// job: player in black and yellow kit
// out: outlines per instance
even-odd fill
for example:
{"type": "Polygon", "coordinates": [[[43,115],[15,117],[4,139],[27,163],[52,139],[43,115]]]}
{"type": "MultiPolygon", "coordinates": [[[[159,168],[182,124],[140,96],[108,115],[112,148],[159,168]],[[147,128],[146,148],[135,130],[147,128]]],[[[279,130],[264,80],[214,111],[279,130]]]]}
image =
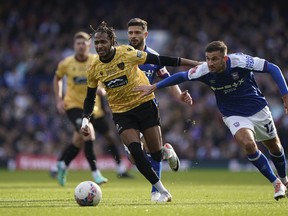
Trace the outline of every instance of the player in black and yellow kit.
{"type": "MultiPolygon", "coordinates": [[[[149,81],[145,74],[139,69],[138,65],[147,63],[170,66],[195,66],[199,62],[181,58],[168,57],[149,54],[143,51],[136,50],[131,46],[127,45],[115,46],[116,40],[116,36],[113,28],[107,27],[105,22],[102,22],[100,26],[94,31],[95,35],[94,45],[98,54],[92,64],[88,71],[87,80],[88,86],[86,98],[84,102],[84,110],[82,124],[81,128],[84,135],[90,135],[91,132],[88,126],[95,102],[95,92],[98,86],[98,82],[102,83],[107,93],[107,97],[109,105],[112,111],[113,119],[123,142],[128,148],[135,162],[136,166],[141,173],[159,191],[161,195],[157,202],[171,202],[172,196],[164,186],[152,168],[144,153],[140,143],[140,132],[142,132],[151,152],[151,157],[157,161],[162,161],[162,138],[161,134],[158,109],[154,100],[155,98],[154,93],[141,98],[141,93],[132,90],[141,84],[149,85],[149,81]]],[[[183,101],[188,101],[192,99],[186,92],[182,96],[183,101]]],[[[171,159],[174,160],[177,167],[177,156],[175,153],[171,159]]]]}
{"type": "Polygon", "coordinates": [[[75,131],[73,133],[72,143],[62,153],[57,163],[58,179],[60,185],[64,186],[66,182],[67,169],[70,163],[77,155],[82,147],[84,147],[84,152],[92,171],[92,175],[96,183],[99,184],[104,183],[108,181],[96,167],[96,159],[93,147],[93,143],[95,139],[95,130],[105,137],[110,144],[110,150],[114,157],[118,165],[118,173],[120,177],[124,177],[128,176],[125,165],[121,163],[119,153],[116,145],[119,143],[115,133],[113,135],[113,130],[110,130],[108,122],[106,120],[105,115],[101,103],[101,97],[103,97],[101,89],[97,90],[96,104],[93,108],[93,112],[91,124],[89,126],[93,132],[90,136],[83,136],[79,131],[81,124],[83,109],[83,102],[86,96],[87,82],[87,69],[95,57],[95,54],[89,53],[90,45],[89,35],[84,32],[77,32],[74,37],[74,46],[75,54],[67,57],[59,63],[54,77],[53,84],[57,107],[60,114],[66,114],[69,119],[75,127],[75,131]],[[64,94],[63,90],[63,78],[65,77],[66,89],[64,94]]]}

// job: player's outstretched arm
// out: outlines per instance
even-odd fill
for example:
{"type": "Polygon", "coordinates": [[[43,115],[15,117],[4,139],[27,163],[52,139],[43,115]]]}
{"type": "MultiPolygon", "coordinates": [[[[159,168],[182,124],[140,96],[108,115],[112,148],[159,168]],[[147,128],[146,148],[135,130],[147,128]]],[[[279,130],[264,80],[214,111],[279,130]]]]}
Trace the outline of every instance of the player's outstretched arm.
{"type": "Polygon", "coordinates": [[[284,110],[287,115],[288,113],[288,94],[286,94],[282,96],[282,98],[284,106],[284,110]]]}
{"type": "Polygon", "coordinates": [[[138,86],[133,89],[133,91],[140,91],[142,92],[141,97],[142,97],[146,96],[150,94],[156,90],[156,84],[152,84],[154,85],[148,85],[138,86]]]}
{"type": "Polygon", "coordinates": [[[172,86],[183,82],[189,79],[187,73],[189,72],[185,71],[187,72],[179,72],[167,78],[166,78],[159,82],[152,85],[138,86],[133,89],[135,91],[142,91],[142,95],[140,96],[144,96],[148,95],[153,92],[157,89],[163,88],[168,86],[172,86]]]}
{"type": "Polygon", "coordinates": [[[287,115],[288,113],[288,89],[286,81],[280,68],[276,65],[272,63],[268,62],[267,63],[267,68],[266,68],[268,73],[270,73],[270,74],[277,85],[281,93],[283,101],[284,106],[284,110],[287,115]]]}
{"type": "Polygon", "coordinates": [[[203,63],[198,61],[184,58],[178,57],[164,56],[148,53],[147,56],[146,60],[144,64],[154,64],[162,66],[185,66],[194,67],[203,63]]]}

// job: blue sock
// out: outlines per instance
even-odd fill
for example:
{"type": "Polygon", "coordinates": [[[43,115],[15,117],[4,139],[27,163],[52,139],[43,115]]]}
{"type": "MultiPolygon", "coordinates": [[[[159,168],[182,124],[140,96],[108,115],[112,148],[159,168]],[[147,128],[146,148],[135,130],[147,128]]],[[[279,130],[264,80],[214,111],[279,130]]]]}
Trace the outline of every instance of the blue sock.
{"type": "MultiPolygon", "coordinates": [[[[160,179],[161,179],[162,165],[162,161],[160,162],[158,162],[152,159],[153,158],[149,155],[147,155],[147,157],[152,166],[153,169],[159,178],[160,179]]],[[[155,192],[158,191],[153,185],[152,188],[151,192],[155,192]]]]}
{"type": "Polygon", "coordinates": [[[279,176],[279,177],[284,178],[286,177],[286,170],[287,168],[286,159],[283,148],[281,150],[281,155],[275,155],[270,152],[269,151],[270,157],[276,169],[279,176]]]}
{"type": "Polygon", "coordinates": [[[257,150],[257,152],[253,154],[247,155],[250,162],[251,160],[252,164],[254,164],[258,169],[271,183],[275,181],[277,178],[272,169],[266,157],[261,151],[257,150]]]}

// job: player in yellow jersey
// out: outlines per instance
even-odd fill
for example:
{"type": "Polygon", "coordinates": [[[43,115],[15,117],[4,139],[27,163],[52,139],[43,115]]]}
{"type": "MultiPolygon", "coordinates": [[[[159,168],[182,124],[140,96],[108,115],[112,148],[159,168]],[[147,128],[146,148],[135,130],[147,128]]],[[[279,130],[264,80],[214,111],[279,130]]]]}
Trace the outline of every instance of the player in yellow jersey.
{"type": "MultiPolygon", "coordinates": [[[[141,147],[140,132],[144,133],[143,134],[152,157],[156,161],[162,161],[162,141],[158,109],[154,101],[155,96],[152,94],[140,98],[141,92],[133,91],[134,87],[141,85],[139,84],[149,85],[149,81],[143,72],[137,66],[146,63],[169,66],[194,66],[200,63],[188,59],[160,56],[152,54],[148,54],[144,51],[136,50],[131,46],[127,45],[116,46],[116,36],[113,28],[107,27],[105,22],[102,22],[100,26],[94,31],[95,40],[94,41],[95,48],[98,54],[88,71],[87,80],[88,85],[86,98],[84,102],[84,111],[81,129],[83,134],[88,136],[92,133],[88,127],[95,101],[95,92],[98,86],[98,82],[103,83],[106,92],[109,105],[112,111],[113,119],[123,142],[128,148],[135,162],[136,166],[141,173],[161,194],[157,202],[170,202],[172,199],[170,192],[164,187],[161,181],[152,168],[141,147]]],[[[182,94],[182,100],[192,103],[190,95],[187,92],[182,94]]],[[[177,160],[175,160],[175,154],[173,154],[175,165],[177,167],[177,160]]]]}
{"type": "MultiPolygon", "coordinates": [[[[146,21],[142,19],[138,18],[133,18],[128,21],[127,26],[128,30],[127,32],[129,43],[132,46],[136,49],[144,51],[148,53],[159,55],[155,50],[149,47],[146,43],[146,39],[148,36],[148,25],[146,21]]],[[[143,65],[139,65],[139,68],[144,72],[148,79],[151,84],[153,84],[156,78],[160,79],[164,79],[170,76],[170,74],[165,66],[161,66],[153,64],[145,64],[143,65]]],[[[146,154],[147,152],[147,157],[152,166],[153,169],[161,180],[162,165],[162,161],[158,162],[154,160],[150,155],[150,151],[147,147],[145,143],[145,139],[142,140],[146,154]]],[[[169,92],[173,97],[178,98],[182,93],[178,85],[170,86],[169,92]]],[[[160,194],[155,187],[152,187],[151,194],[151,200],[154,201],[159,200],[160,194]]],[[[165,142],[163,148],[173,148],[171,144],[165,142]]],[[[124,146],[129,158],[131,158],[128,148],[124,146]]],[[[175,170],[172,166],[172,171],[178,171],[179,166],[177,166],[175,170]]],[[[170,162],[168,159],[168,163],[170,162]]],[[[180,166],[180,160],[179,163],[180,166]]]]}
{"type": "Polygon", "coordinates": [[[104,177],[103,177],[96,165],[96,159],[93,147],[93,142],[95,139],[95,129],[105,137],[110,144],[111,150],[118,165],[119,176],[127,176],[126,168],[121,162],[119,153],[116,145],[118,142],[116,137],[110,129],[108,124],[105,118],[105,114],[101,106],[101,89],[97,90],[98,95],[96,98],[97,102],[93,109],[93,120],[89,126],[93,132],[90,136],[83,136],[79,131],[81,124],[83,109],[83,102],[86,96],[87,82],[87,77],[86,73],[87,69],[95,57],[95,54],[89,53],[90,44],[89,35],[84,32],[77,32],[74,37],[74,46],[75,54],[67,57],[59,63],[54,77],[53,84],[57,107],[60,114],[67,114],[67,116],[71,122],[75,126],[75,130],[73,133],[72,142],[62,153],[57,163],[58,181],[61,186],[64,186],[66,182],[67,169],[70,163],[77,155],[82,147],[84,148],[84,153],[87,159],[92,172],[92,176],[97,184],[101,184],[109,181],[104,177]],[[63,85],[63,79],[65,76],[66,89],[64,94],[63,85]]]}

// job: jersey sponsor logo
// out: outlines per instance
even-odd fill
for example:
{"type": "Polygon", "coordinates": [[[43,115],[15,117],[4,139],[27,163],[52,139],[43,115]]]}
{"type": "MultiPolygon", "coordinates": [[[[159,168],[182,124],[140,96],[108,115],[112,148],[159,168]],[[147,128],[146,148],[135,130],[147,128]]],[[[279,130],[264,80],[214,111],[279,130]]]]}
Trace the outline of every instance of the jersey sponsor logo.
{"type": "Polygon", "coordinates": [[[120,62],[122,63],[117,64],[117,67],[121,70],[122,70],[126,67],[125,66],[124,62],[120,62]]]}
{"type": "Polygon", "coordinates": [[[84,76],[75,76],[77,77],[73,77],[74,84],[78,85],[77,84],[79,85],[80,84],[87,84],[87,78],[84,76]]]}
{"type": "Polygon", "coordinates": [[[254,64],[254,59],[252,57],[247,55],[246,58],[246,67],[249,68],[253,68],[254,64]]]}
{"type": "Polygon", "coordinates": [[[236,91],[237,87],[238,87],[244,83],[244,79],[243,78],[239,80],[238,81],[231,84],[219,87],[210,86],[212,87],[210,88],[214,91],[223,91],[224,94],[227,94],[231,92],[236,91]]]}
{"type": "Polygon", "coordinates": [[[141,51],[137,51],[137,57],[140,58],[142,57],[143,53],[141,51]]]}
{"type": "Polygon", "coordinates": [[[114,88],[122,86],[127,84],[128,82],[127,76],[125,75],[122,76],[109,81],[104,82],[105,86],[108,88],[114,88]]]}

